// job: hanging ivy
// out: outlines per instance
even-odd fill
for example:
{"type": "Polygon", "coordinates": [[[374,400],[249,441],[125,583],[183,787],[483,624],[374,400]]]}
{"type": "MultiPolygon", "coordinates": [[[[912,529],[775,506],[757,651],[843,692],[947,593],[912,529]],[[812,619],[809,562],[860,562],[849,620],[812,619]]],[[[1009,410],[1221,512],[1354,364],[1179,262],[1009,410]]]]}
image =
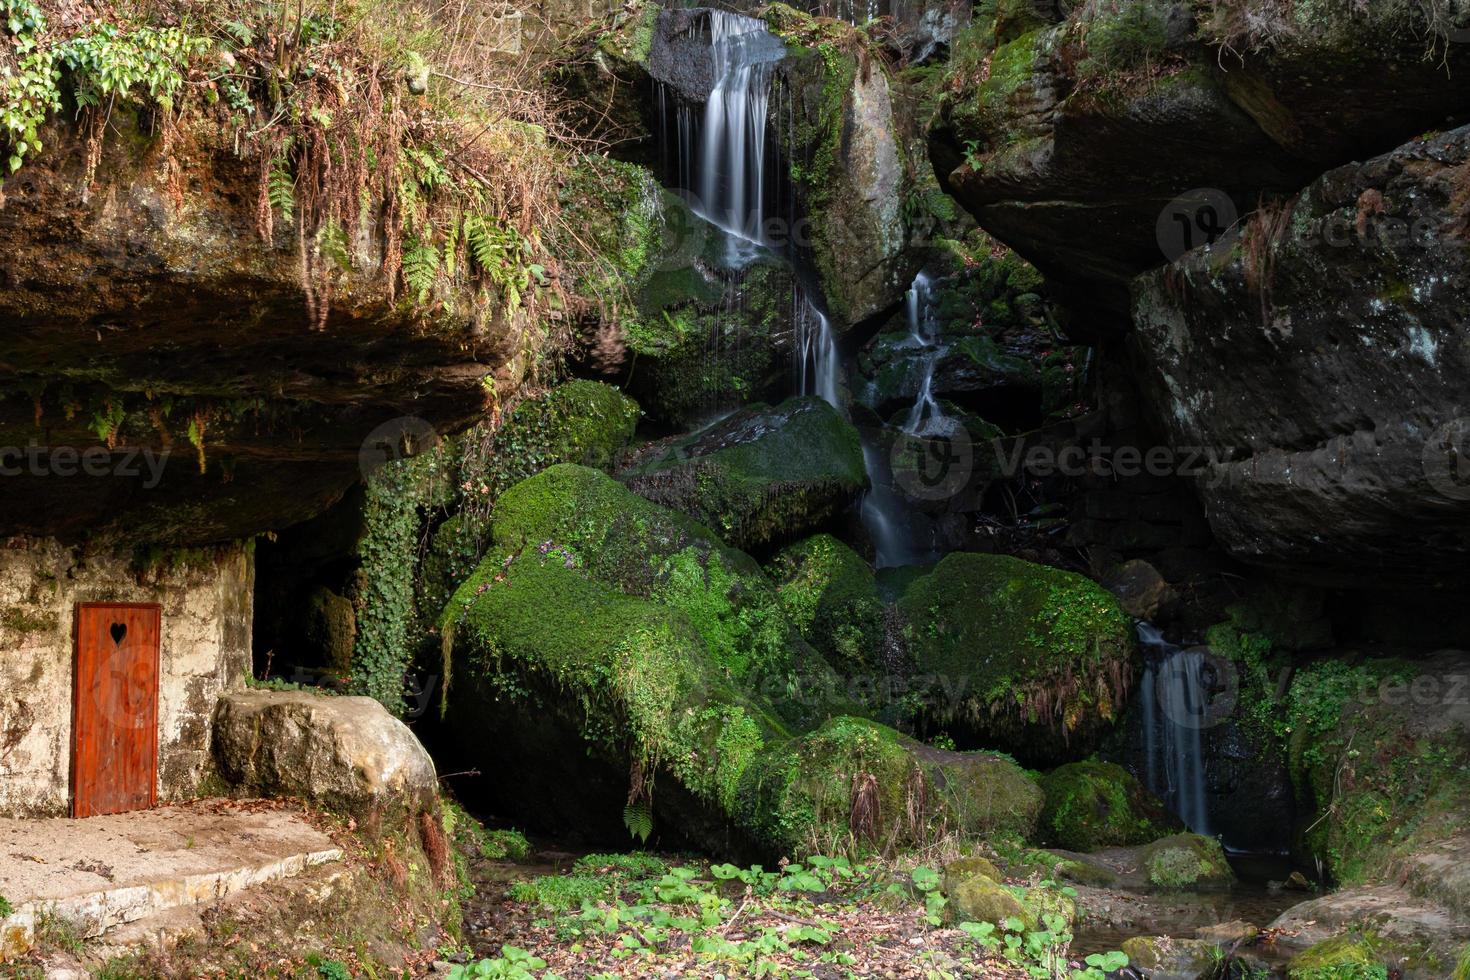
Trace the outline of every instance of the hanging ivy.
{"type": "Polygon", "coordinates": [[[381,467],[367,482],[363,535],[359,547],[365,589],[359,599],[358,630],[353,652],[352,691],[375,698],[396,715],[403,714],[405,677],[415,652],[410,627],[414,614],[414,581],[419,538],[422,481],[416,459],[393,461],[381,467]]]}

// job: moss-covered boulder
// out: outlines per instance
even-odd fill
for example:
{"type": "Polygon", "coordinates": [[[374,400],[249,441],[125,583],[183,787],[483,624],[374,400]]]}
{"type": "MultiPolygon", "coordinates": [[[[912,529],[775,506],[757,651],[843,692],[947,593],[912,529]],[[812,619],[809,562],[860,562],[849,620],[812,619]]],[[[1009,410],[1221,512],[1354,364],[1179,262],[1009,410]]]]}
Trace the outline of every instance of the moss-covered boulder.
{"type": "Polygon", "coordinates": [[[999,555],[956,553],[945,557],[930,573],[909,583],[898,603],[908,648],[920,673],[943,679],[944,695],[930,709],[942,722],[968,725],[988,741],[1029,761],[1059,761],[1092,751],[1119,714],[1135,671],[1135,649],[1131,623],[1110,594],[1080,575],[999,555]]]}
{"type": "Polygon", "coordinates": [[[952,873],[946,866],[943,884],[945,896],[948,900],[947,912],[953,921],[989,923],[1000,926],[1012,919],[1020,920],[1028,929],[1036,925],[1036,916],[1027,909],[1017,891],[983,873],[963,872],[952,873]]]}
{"type": "Polygon", "coordinates": [[[1046,774],[1040,781],[1046,799],[1042,817],[1043,832],[1054,845],[1070,850],[1087,852],[1106,847],[1146,844],[1182,826],[1132,774],[1116,764],[1091,761],[1064,765],[1046,774]]]}
{"type": "MultiPolygon", "coordinates": [[[[704,810],[732,813],[742,778],[760,750],[788,734],[773,712],[738,689],[689,616],[675,607],[629,593],[601,580],[571,550],[533,546],[493,549],[477,572],[461,587],[447,607],[443,625],[455,675],[448,720],[464,738],[487,738],[485,753],[517,781],[519,796],[551,826],[597,825],[599,813],[586,813],[597,789],[575,781],[587,756],[613,773],[632,773],[634,803],[646,800],[641,781],[661,770],[704,810]],[[582,752],[547,751],[581,742],[582,752]]],[[[678,802],[671,793],[653,795],[655,805],[678,802]]],[[[684,838],[710,841],[693,829],[684,838]]]]}
{"type": "Polygon", "coordinates": [[[869,675],[883,665],[888,606],[879,596],[872,567],[850,547],[828,534],[818,534],[779,551],[766,568],[776,583],[781,603],[803,636],[823,654],[836,670],[846,676],[869,675]]]}
{"type": "Polygon", "coordinates": [[[779,694],[779,712],[795,723],[820,717],[828,703],[822,699],[841,688],[827,664],[802,638],[785,615],[773,586],[750,557],[725,546],[710,530],[687,517],[639,497],[598,470],[572,465],[557,465],[505,492],[497,503],[492,522],[492,541],[504,556],[556,554],[590,578],[628,595],[677,609],[701,637],[707,655],[727,677],[750,688],[779,694]],[[811,696],[798,696],[793,688],[805,685],[811,696]]]}
{"type": "Polygon", "coordinates": [[[1128,956],[1130,966],[1147,971],[1147,976],[1176,977],[1198,977],[1206,974],[1221,961],[1220,950],[1215,944],[1204,940],[1178,938],[1166,936],[1135,936],[1121,943],[1121,951],[1128,956]]]}
{"type": "Polygon", "coordinates": [[[1216,839],[1185,833],[1162,838],[1146,846],[1141,853],[1141,860],[1150,884],[1157,888],[1173,890],[1199,890],[1228,887],[1235,881],[1234,872],[1225,857],[1223,849],[1216,839]]]}
{"type": "Polygon", "coordinates": [[[1352,980],[1386,976],[1388,964],[1380,951],[1364,936],[1353,934],[1346,934],[1317,943],[1293,957],[1288,965],[1288,977],[1292,980],[1352,980]]]}
{"type": "Polygon", "coordinates": [[[1042,798],[1034,782],[1012,761],[993,754],[952,752],[922,745],[883,725],[856,717],[840,717],[761,756],[748,794],[742,801],[742,818],[762,839],[788,847],[801,845],[817,853],[870,849],[890,852],[954,833],[973,838],[1000,836],[1023,838],[1033,833],[1042,798]]]}
{"type": "MultiPolygon", "coordinates": [[[[443,465],[435,491],[450,491],[449,500],[429,499],[424,509],[430,513],[453,512],[433,528],[428,547],[420,559],[414,585],[415,603],[422,619],[432,624],[457,586],[474,570],[490,540],[486,522],[491,508],[504,490],[549,466],[563,462],[608,469],[632,440],[640,415],[639,405],[612,385],[573,379],[519,402],[499,424],[482,423],[442,448],[443,465]]],[[[410,546],[417,553],[417,539],[410,546]]]]}
{"type": "Polygon", "coordinates": [[[667,193],[661,218],[663,251],[652,270],[633,295],[633,306],[620,312],[619,327],[628,356],[620,375],[626,388],[644,405],[651,418],[667,426],[692,429],[722,411],[765,398],[777,397],[789,388],[794,335],[794,273],[788,261],[764,249],[733,262],[728,252],[734,239],[692,212],[685,201],[667,193]]]}
{"type": "Polygon", "coordinates": [[[688,515],[714,529],[728,544],[749,550],[767,547],[817,530],[848,506],[867,482],[858,432],[835,409],[813,396],[790,399],[777,407],[753,406],[733,414],[717,424],[673,444],[659,456],[624,473],[621,478],[638,495],[688,515]]]}

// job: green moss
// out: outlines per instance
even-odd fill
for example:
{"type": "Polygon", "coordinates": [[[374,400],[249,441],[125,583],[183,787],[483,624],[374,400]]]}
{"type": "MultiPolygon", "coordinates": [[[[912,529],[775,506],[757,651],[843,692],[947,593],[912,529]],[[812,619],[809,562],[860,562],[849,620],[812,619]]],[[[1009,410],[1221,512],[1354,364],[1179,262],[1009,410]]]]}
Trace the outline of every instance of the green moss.
{"type": "Polygon", "coordinates": [[[803,636],[842,674],[853,675],[870,673],[880,666],[885,627],[885,605],[879,597],[872,568],[856,552],[828,534],[811,537],[780,552],[767,568],[777,585],[782,605],[803,636]]]}
{"type": "Polygon", "coordinates": [[[1011,919],[1019,919],[1027,930],[1035,929],[1039,920],[1023,903],[1016,890],[997,882],[984,874],[952,874],[947,866],[944,879],[944,891],[949,903],[947,911],[955,922],[985,922],[999,926],[1011,919]]]}
{"type": "Polygon", "coordinates": [[[1199,889],[1227,887],[1234,881],[1234,873],[1225,857],[1222,847],[1217,840],[1192,834],[1179,834],[1161,839],[1146,847],[1142,855],[1142,862],[1151,885],[1165,889],[1199,889]]]}
{"type": "Polygon", "coordinates": [[[469,670],[480,679],[511,670],[530,684],[574,700],[580,707],[582,736],[598,751],[613,760],[631,756],[664,766],[697,797],[728,812],[743,771],[768,736],[785,731],[730,684],[688,618],[678,611],[619,591],[590,577],[583,568],[569,566],[561,553],[542,555],[531,549],[493,553],[447,607],[444,629],[469,658],[469,670]]]}
{"type": "Polygon", "coordinates": [[[704,254],[693,261],[683,260],[673,269],[655,269],[635,296],[636,308],[621,319],[624,340],[632,357],[626,383],[654,419],[691,429],[719,411],[754,400],[787,384],[790,364],[778,338],[791,329],[792,270],[785,262],[768,256],[738,271],[723,269],[725,235],[696,217],[685,216],[698,227],[664,233],[676,238],[681,234],[705,236],[704,254]]]}
{"type": "Polygon", "coordinates": [[[999,738],[1049,739],[1054,743],[1073,743],[1096,734],[1116,717],[1134,670],[1134,645],[1130,621],[1110,594],[1083,576],[1001,555],[954,553],[942,560],[932,573],[911,583],[899,601],[904,633],[920,672],[944,677],[960,698],[938,708],[941,717],[963,717],[999,738]]]}
{"type": "Polygon", "coordinates": [[[677,612],[700,638],[702,654],[724,675],[750,689],[783,695],[776,703],[790,723],[807,724],[828,708],[827,694],[840,688],[827,665],[788,622],[774,588],[751,558],[724,546],[708,529],[683,516],[642,499],[602,473],[583,467],[559,464],[507,491],[498,502],[493,519],[493,541],[506,553],[530,554],[546,543],[568,550],[582,574],[625,595],[658,603],[677,612]],[[805,684],[811,697],[795,697],[805,684]]]}
{"type": "Polygon", "coordinates": [[[1110,72],[1119,72],[1145,65],[1163,55],[1168,45],[1168,22],[1172,8],[1163,0],[1141,0],[1133,3],[1114,6],[1099,4],[1086,9],[1093,15],[1079,24],[1085,58],[1077,67],[1078,77],[1099,77],[1110,72]]]}
{"type": "Polygon", "coordinates": [[[1294,957],[1289,964],[1288,975],[1291,980],[1388,980],[1388,970],[1370,942],[1362,936],[1350,934],[1330,939],[1316,944],[1294,957]]]}
{"type": "Polygon", "coordinates": [[[858,432],[840,413],[816,397],[793,398],[776,407],[753,406],[671,446],[664,454],[625,475],[624,479],[637,493],[688,515],[715,530],[728,543],[753,550],[813,530],[832,517],[867,483],[858,432]]]}
{"type": "Polygon", "coordinates": [[[1145,844],[1174,829],[1165,810],[1130,773],[1113,763],[1081,762],[1063,766],[1043,776],[1041,783],[1046,799],[1042,820],[1044,831],[1056,845],[1069,850],[1087,852],[1106,847],[1145,844]]]}
{"type": "Polygon", "coordinates": [[[990,754],[948,752],[925,747],[874,721],[838,716],[814,731],[764,753],[748,777],[740,807],[746,825],[755,828],[759,839],[784,848],[803,847],[814,853],[863,852],[929,844],[948,832],[973,837],[1004,835],[1023,837],[1032,833],[1041,802],[1038,787],[1013,763],[990,754]],[[872,818],[865,823],[858,814],[865,812],[872,818]]]}
{"type": "Polygon", "coordinates": [[[542,397],[520,403],[502,428],[496,447],[509,454],[523,449],[530,457],[529,464],[551,461],[576,463],[599,468],[609,468],[616,453],[631,442],[640,416],[639,406],[615,387],[593,381],[572,380],[552,388],[542,397]]]}

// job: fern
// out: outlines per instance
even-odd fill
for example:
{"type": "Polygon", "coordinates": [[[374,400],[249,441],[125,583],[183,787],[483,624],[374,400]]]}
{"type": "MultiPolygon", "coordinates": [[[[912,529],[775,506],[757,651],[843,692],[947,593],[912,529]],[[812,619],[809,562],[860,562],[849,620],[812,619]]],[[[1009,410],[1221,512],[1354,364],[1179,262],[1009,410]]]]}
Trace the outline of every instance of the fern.
{"type": "Polygon", "coordinates": [[[273,160],[268,180],[267,194],[272,207],[280,213],[282,220],[288,223],[293,220],[295,205],[294,182],[289,170],[285,157],[278,157],[273,160]]]}
{"type": "Polygon", "coordinates": [[[472,214],[465,216],[464,225],[465,238],[476,263],[483,271],[495,278],[501,273],[507,249],[504,232],[481,215],[472,214]]]}
{"type": "Polygon", "coordinates": [[[404,254],[402,264],[402,273],[405,284],[410,291],[416,294],[420,303],[425,299],[437,279],[440,263],[440,253],[427,239],[412,239],[412,245],[404,254]]]}
{"type": "Polygon", "coordinates": [[[626,805],[623,812],[623,820],[632,837],[636,837],[642,843],[646,843],[653,829],[651,808],[645,803],[634,803],[626,805]]]}
{"type": "Polygon", "coordinates": [[[352,266],[349,244],[346,232],[341,223],[335,219],[328,219],[317,232],[317,248],[320,255],[336,264],[340,269],[347,270],[352,266]]]}

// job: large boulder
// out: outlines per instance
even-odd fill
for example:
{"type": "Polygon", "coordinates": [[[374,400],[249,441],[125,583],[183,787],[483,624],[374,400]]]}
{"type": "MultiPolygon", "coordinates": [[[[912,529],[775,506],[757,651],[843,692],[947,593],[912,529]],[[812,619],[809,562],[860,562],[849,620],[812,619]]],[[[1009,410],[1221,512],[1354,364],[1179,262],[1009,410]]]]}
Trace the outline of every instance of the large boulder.
{"type": "Polygon", "coordinates": [[[1027,834],[1041,805],[1041,792],[1017,765],[999,756],[931,750],[875,722],[844,716],[840,681],[790,626],[756,565],[689,519],[641,500],[596,471],[561,465],[503,494],[494,518],[495,547],[447,606],[441,625],[455,680],[449,699],[449,723],[462,735],[459,750],[466,763],[493,767],[507,779],[500,805],[510,812],[535,814],[543,825],[601,831],[621,813],[630,828],[664,842],[790,854],[835,848],[858,851],[931,841],[949,832],[1027,834]]]}
{"type": "MultiPolygon", "coordinates": [[[[573,465],[556,465],[510,489],[498,500],[492,519],[492,554],[516,564],[562,564],[609,590],[677,610],[700,638],[702,651],[727,677],[752,689],[787,692],[790,682],[810,683],[815,691],[837,691],[834,675],[819,655],[803,640],[783,610],[774,587],[754,559],[723,544],[710,529],[685,516],[639,497],[600,471],[573,465]]],[[[819,707],[798,697],[782,697],[776,709],[795,725],[823,717],[819,707]]],[[[580,615],[562,623],[569,629],[584,620],[580,615]]],[[[541,622],[563,622],[554,617],[541,622]]]]}
{"type": "Polygon", "coordinates": [[[297,796],[356,813],[399,809],[416,810],[433,803],[439,790],[433,761],[411,730],[372,698],[325,695],[308,691],[244,690],[221,696],[213,720],[213,753],[218,772],[229,783],[254,794],[297,796]]]}
{"type": "Polygon", "coordinates": [[[1328,172],[1295,198],[1261,213],[1211,248],[1198,250],[1166,270],[1140,278],[1134,289],[1135,343],[1142,362],[1145,394],[1172,445],[1203,450],[1196,485],[1218,540],[1237,557],[1332,583],[1361,584],[1364,567],[1372,567],[1377,582],[1403,585],[1465,580],[1464,552],[1470,533],[1464,445],[1470,406],[1460,379],[1470,368],[1470,351],[1462,341],[1470,283],[1465,174],[1470,166],[1470,127],[1415,141],[1381,157],[1328,172]]]}
{"type": "Polygon", "coordinates": [[[1361,4],[1346,0],[1292,6],[1249,0],[1200,4],[1154,0],[1123,4],[1097,1],[1073,4],[997,4],[977,9],[975,23],[956,40],[943,107],[930,139],[936,170],[982,225],[1019,250],[1060,283],[1105,288],[1093,296],[1122,312],[1130,278],[1179,254],[1167,252],[1218,233],[1266,193],[1292,192],[1326,167],[1392,147],[1470,108],[1470,93],[1454,82],[1470,64],[1468,46],[1447,41],[1470,26],[1470,6],[1459,0],[1431,8],[1417,4],[1361,4]],[[1186,202],[1185,193],[1202,187],[1213,192],[1186,202]]]}
{"type": "Polygon", "coordinates": [[[943,723],[967,726],[988,743],[1005,749],[1030,762],[1061,761],[1091,752],[1120,714],[1137,667],[1131,623],[1111,595],[1081,575],[1000,555],[955,553],[944,558],[933,571],[907,584],[898,604],[908,648],[920,675],[936,679],[935,695],[929,710],[943,723]]]}
{"type": "Polygon", "coordinates": [[[848,506],[867,482],[859,435],[837,410],[816,397],[799,397],[775,407],[756,405],[735,413],[712,426],[676,442],[660,454],[624,473],[621,478],[636,494],[690,516],[716,530],[730,545],[751,550],[770,546],[819,529],[848,506]]]}
{"type": "Polygon", "coordinates": [[[742,800],[742,818],[764,839],[790,846],[793,842],[815,854],[847,849],[855,839],[862,848],[892,849],[919,845],[947,831],[969,839],[1026,838],[1034,832],[1042,801],[1038,786],[1017,764],[1001,756],[982,752],[955,752],[923,745],[879,723],[853,717],[836,717],[814,731],[764,753],[755,767],[742,800]]]}
{"type": "Polygon", "coordinates": [[[1181,829],[1179,821],[1167,812],[1161,802],[1122,767],[1111,763],[1081,762],[1061,766],[1041,778],[1045,801],[1041,819],[1043,831],[1053,844],[1068,850],[1086,852],[1106,847],[1145,844],[1172,830],[1181,829]]]}
{"type": "Polygon", "coordinates": [[[776,33],[786,39],[791,54],[779,67],[776,80],[780,95],[771,101],[784,113],[775,132],[785,159],[790,161],[798,212],[810,222],[810,234],[795,235],[797,246],[810,249],[834,326],[840,333],[897,305],[923,262],[923,249],[915,247],[927,237],[935,222],[927,208],[909,206],[911,202],[924,202],[935,188],[930,172],[914,154],[921,148],[910,137],[907,114],[895,113],[895,84],[864,33],[813,19],[776,3],[765,14],[776,33]],[[846,33],[845,43],[834,42],[833,31],[846,33]]]}

